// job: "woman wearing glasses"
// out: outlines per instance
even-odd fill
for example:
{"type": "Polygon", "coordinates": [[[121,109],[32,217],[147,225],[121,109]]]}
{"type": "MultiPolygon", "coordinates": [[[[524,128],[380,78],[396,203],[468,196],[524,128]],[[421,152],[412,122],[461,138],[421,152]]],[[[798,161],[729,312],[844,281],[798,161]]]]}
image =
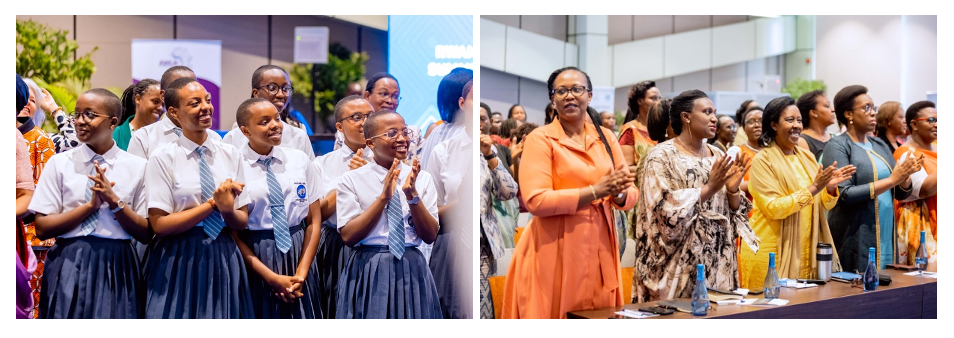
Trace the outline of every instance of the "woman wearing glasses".
{"type": "MultiPolygon", "coordinates": [[[[911,135],[909,140],[898,148],[894,153],[894,158],[902,162],[905,156],[910,156],[909,151],[923,156],[923,169],[911,176],[914,186],[911,197],[897,204],[895,212],[898,224],[897,231],[899,251],[899,263],[912,265],[916,256],[916,251],[920,242],[919,232],[925,231],[925,244],[928,257],[928,262],[931,266],[937,262],[937,148],[934,143],[937,139],[937,112],[935,104],[929,101],[920,101],[911,105],[906,111],[905,120],[911,135]]],[[[928,270],[936,271],[936,268],[928,270]]]]}
{"type": "MultiPolygon", "coordinates": [[[[741,152],[754,159],[757,154],[761,151],[762,146],[758,139],[762,133],[763,108],[759,106],[752,106],[740,115],[743,126],[743,132],[746,136],[746,141],[740,147],[741,152]]],[[[748,185],[749,178],[751,171],[743,177],[743,181],[740,185],[740,189],[746,193],[747,197],[751,200],[751,196],[749,192],[748,185]]]]}
{"type": "Polygon", "coordinates": [[[887,145],[879,138],[867,135],[876,129],[876,107],[865,86],[854,85],[843,88],[834,96],[835,117],[848,129],[845,133],[832,137],[825,147],[821,165],[828,167],[836,163],[841,166],[855,165],[857,171],[851,178],[840,183],[838,187],[839,202],[827,215],[835,245],[843,270],[863,272],[866,268],[868,248],[875,247],[877,252],[877,266],[882,269],[888,264],[895,263],[896,255],[895,223],[893,205],[893,199],[903,200],[911,194],[912,182],[909,176],[921,167],[921,157],[913,157],[901,162],[896,162],[887,145]]]}
{"type": "MultiPolygon", "coordinates": [[[[393,75],[384,72],[380,72],[371,76],[368,80],[364,94],[364,98],[371,104],[375,112],[386,110],[396,111],[401,100],[399,82],[393,75]]],[[[408,164],[415,159],[422,161],[421,154],[422,150],[423,138],[419,127],[414,125],[406,125],[410,133],[409,140],[408,153],[406,164],[408,164]]],[[[340,132],[336,132],[334,149],[337,149],[344,145],[344,137],[340,132]]]]}
{"type": "Polygon", "coordinates": [[[112,133],[118,124],[121,108],[119,97],[104,89],[98,88],[86,92],[77,99],[75,125],[78,138],[84,145],[52,157],[40,179],[29,209],[36,214],[36,232],[38,238],[59,238],[48,253],[41,290],[40,307],[40,318],[141,318],[143,298],[140,288],[140,262],[130,238],[146,241],[152,236],[146,218],[146,201],[142,174],[147,166],[145,160],[122,151],[112,139],[112,133]]]}
{"type": "MultiPolygon", "coordinates": [[[[745,249],[740,252],[741,287],[761,291],[768,267],[769,253],[778,253],[778,277],[783,278],[817,278],[816,243],[832,244],[832,238],[824,212],[834,206],[838,197],[837,185],[850,177],[855,168],[850,164],[837,169],[833,166],[821,169],[812,153],[797,146],[803,124],[801,114],[792,97],[784,96],[771,100],[765,109],[760,143],[767,146],[753,159],[751,181],[748,186],[755,204],[750,220],[751,226],[759,237],[761,244],[758,254],[745,249]]],[[[834,271],[841,271],[839,264],[835,260],[834,271]]]]}
{"type": "Polygon", "coordinates": [[[732,147],[735,139],[738,127],[733,118],[727,115],[723,115],[718,117],[718,125],[716,135],[716,137],[709,139],[709,143],[715,146],[724,152],[728,150],[728,148],[732,147]]]}
{"type": "Polygon", "coordinates": [[[588,75],[573,66],[553,71],[547,83],[550,96],[559,117],[558,121],[535,129],[526,137],[519,180],[528,211],[534,215],[516,246],[509,269],[504,292],[503,318],[566,318],[568,311],[624,305],[617,238],[613,209],[630,209],[636,204],[637,190],[632,183],[635,178],[626,164],[620,147],[610,130],[586,122],[587,108],[592,96],[592,86],[588,75]]]}

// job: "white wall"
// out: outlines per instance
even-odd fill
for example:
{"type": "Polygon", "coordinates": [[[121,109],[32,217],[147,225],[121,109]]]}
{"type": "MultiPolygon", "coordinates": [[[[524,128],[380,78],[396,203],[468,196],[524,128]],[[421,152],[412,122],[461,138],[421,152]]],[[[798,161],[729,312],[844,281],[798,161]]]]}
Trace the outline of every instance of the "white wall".
{"type": "Polygon", "coordinates": [[[937,89],[937,16],[895,16],[816,16],[816,78],[824,81],[828,85],[830,97],[847,85],[860,84],[868,87],[870,95],[876,104],[888,101],[899,101],[905,107],[917,101],[926,99],[926,92],[937,89]]]}

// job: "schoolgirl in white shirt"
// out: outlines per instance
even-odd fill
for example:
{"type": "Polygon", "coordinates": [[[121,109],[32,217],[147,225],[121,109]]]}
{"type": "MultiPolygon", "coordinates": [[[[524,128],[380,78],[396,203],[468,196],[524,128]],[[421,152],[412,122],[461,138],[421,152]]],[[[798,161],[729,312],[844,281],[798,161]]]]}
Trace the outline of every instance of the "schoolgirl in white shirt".
{"type": "Polygon", "coordinates": [[[336,188],[341,176],[347,172],[361,167],[373,160],[373,153],[366,145],[363,128],[364,123],[373,110],[369,102],[359,95],[352,95],[339,100],[335,107],[336,129],[344,135],[344,146],[317,158],[313,163],[319,174],[321,186],[318,193],[322,196],[322,224],[317,256],[319,278],[322,285],[322,297],[321,301],[324,318],[335,318],[337,285],[339,276],[351,253],[350,247],[346,246],[337,230],[336,199],[336,188]]]}
{"type": "Polygon", "coordinates": [[[242,184],[232,180],[239,176],[241,155],[234,147],[211,139],[206,132],[211,125],[213,110],[209,95],[203,86],[194,80],[186,77],[173,81],[165,91],[164,102],[168,114],[179,122],[182,129],[182,137],[155,150],[149,158],[145,172],[149,220],[155,235],[146,252],[144,267],[144,275],[146,297],[145,318],[254,318],[244,261],[229,231],[241,231],[248,220],[237,219],[243,215],[234,211],[235,198],[241,193],[242,184]]]}
{"type": "Polygon", "coordinates": [[[249,141],[241,150],[243,156],[240,181],[245,184],[236,206],[236,212],[247,214],[238,218],[247,220],[247,230],[233,234],[246,263],[256,318],[301,318],[308,319],[321,318],[320,287],[314,260],[320,232],[319,176],[308,155],[298,150],[277,146],[282,142],[283,125],[278,112],[270,102],[259,97],[243,101],[235,115],[241,131],[249,141]]]}
{"type": "Polygon", "coordinates": [[[117,127],[121,109],[120,98],[107,90],[99,88],[85,92],[76,100],[76,136],[83,145],[53,156],[40,177],[29,209],[36,214],[36,235],[43,239],[56,237],[57,241],[48,253],[41,289],[39,318],[140,318],[142,305],[140,285],[140,262],[131,241],[133,237],[143,240],[149,238],[150,232],[146,218],[146,205],[142,174],[147,161],[120,150],[112,139],[112,132],[117,127]]]}
{"type": "Polygon", "coordinates": [[[442,318],[437,290],[423,255],[417,248],[421,243],[433,243],[438,231],[436,195],[430,175],[420,170],[420,163],[416,159],[410,166],[401,162],[407,157],[410,132],[401,116],[391,111],[373,113],[364,124],[366,143],[375,155],[372,163],[343,174],[337,189],[337,226],[345,243],[353,247],[353,251],[339,279],[336,318],[442,318]]]}

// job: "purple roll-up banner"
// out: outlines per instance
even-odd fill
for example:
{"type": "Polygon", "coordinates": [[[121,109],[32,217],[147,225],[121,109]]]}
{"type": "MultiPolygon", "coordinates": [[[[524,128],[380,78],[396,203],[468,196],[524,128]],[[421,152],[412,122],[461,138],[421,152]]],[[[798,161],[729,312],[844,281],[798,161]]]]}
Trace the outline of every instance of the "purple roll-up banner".
{"type": "Polygon", "coordinates": [[[211,128],[215,130],[219,129],[221,75],[222,73],[221,40],[177,40],[155,39],[132,39],[132,77],[134,82],[147,78],[160,80],[163,73],[169,68],[175,66],[186,66],[193,70],[199,83],[204,86],[211,96],[211,103],[215,109],[211,128]]]}

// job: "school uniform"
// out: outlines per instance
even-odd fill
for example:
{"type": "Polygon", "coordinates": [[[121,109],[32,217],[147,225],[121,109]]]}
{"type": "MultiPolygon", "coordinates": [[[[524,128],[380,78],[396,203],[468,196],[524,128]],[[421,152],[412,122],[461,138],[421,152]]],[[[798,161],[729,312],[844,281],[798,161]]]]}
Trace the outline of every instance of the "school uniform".
{"type": "MultiPolygon", "coordinates": [[[[309,156],[309,161],[314,160],[315,156],[309,137],[304,130],[290,125],[281,121],[283,127],[281,143],[280,147],[297,149],[309,156]]],[[[230,131],[222,138],[222,142],[231,144],[238,149],[241,149],[249,143],[248,138],[242,132],[237,123],[233,123],[230,131]]]]}
{"type": "MultiPolygon", "coordinates": [[[[216,211],[192,228],[177,234],[153,238],[144,258],[145,318],[254,318],[245,265],[243,259],[221,215],[216,211]]],[[[201,147],[184,136],[153,151],[145,168],[146,192],[149,207],[162,210],[171,214],[195,207],[212,197],[212,192],[226,179],[239,177],[241,154],[232,146],[207,138],[201,147]]]]}
{"type": "MultiPolygon", "coordinates": [[[[411,172],[411,167],[402,163],[398,182],[392,199],[367,236],[356,244],[338,283],[336,318],[442,318],[437,290],[422,253],[417,248],[423,241],[418,237],[411,218],[408,205],[401,187],[411,172]],[[398,233],[403,230],[403,248],[398,233]]],[[[374,162],[344,174],[337,187],[337,225],[339,230],[367,209],[380,196],[388,170],[374,162]]],[[[437,198],[431,178],[427,172],[421,171],[417,176],[416,187],[420,201],[432,217],[437,218],[437,198]]]]}
{"type": "MultiPolygon", "coordinates": [[[[181,137],[181,129],[172,122],[167,115],[163,115],[157,122],[138,129],[133,133],[126,150],[130,154],[138,156],[147,160],[151,153],[160,147],[166,144],[171,143],[181,137]]],[[[210,139],[216,141],[222,141],[221,135],[208,128],[206,132],[210,139]]]]}
{"type": "MultiPolygon", "coordinates": [[[[118,222],[106,203],[102,203],[98,209],[75,228],[59,236],[48,253],[45,268],[46,272],[41,283],[40,318],[140,318],[142,301],[140,286],[140,262],[131,241],[131,237],[118,222]]],[[[29,207],[32,212],[39,214],[60,214],[76,208],[90,201],[95,192],[91,191],[92,181],[86,175],[95,175],[94,159],[106,170],[106,177],[116,185],[111,188],[116,195],[139,215],[145,217],[147,213],[142,174],[146,166],[146,161],[123,151],[113,143],[113,147],[101,156],[85,145],[52,156],[41,175],[29,207]]]]}
{"type": "MultiPolygon", "coordinates": [[[[473,228],[471,222],[452,219],[444,219],[437,238],[434,243],[428,263],[440,296],[441,307],[444,318],[473,318],[472,279],[460,280],[459,276],[470,275],[473,258],[472,245],[461,245],[461,243],[473,243],[473,228]]],[[[472,184],[472,179],[464,180],[465,175],[473,171],[473,159],[475,155],[473,137],[462,131],[433,147],[429,159],[423,167],[434,179],[434,183],[438,198],[437,205],[441,206],[459,200],[462,192],[472,193],[472,189],[462,186],[472,184]]],[[[471,209],[461,204],[459,208],[471,209]]]]}
{"type": "Polygon", "coordinates": [[[286,303],[273,295],[274,291],[262,277],[253,271],[248,271],[250,289],[256,318],[301,318],[308,319],[321,318],[322,310],[320,306],[320,288],[315,261],[300,262],[305,234],[303,221],[308,214],[309,206],[319,199],[319,176],[307,155],[298,150],[276,147],[267,155],[259,155],[246,144],[242,149],[243,160],[240,181],[245,183],[243,191],[235,205],[236,209],[247,206],[248,216],[248,228],[240,233],[240,237],[254,253],[256,257],[272,271],[279,275],[294,276],[300,264],[312,264],[301,290],[304,296],[296,299],[293,303],[286,303]]]}
{"type": "MultiPolygon", "coordinates": [[[[329,319],[335,318],[336,307],[337,284],[341,272],[344,268],[351,253],[351,248],[345,245],[337,228],[337,213],[331,215],[322,223],[320,239],[316,255],[316,261],[318,265],[317,273],[321,283],[321,302],[324,318],[329,319]]],[[[323,198],[336,189],[342,175],[351,170],[349,164],[356,152],[345,146],[314,159],[313,165],[318,172],[320,185],[319,196],[323,198]]],[[[366,146],[363,152],[365,160],[373,165],[373,152],[366,146]]]]}
{"type": "MultiPolygon", "coordinates": [[[[424,138],[419,127],[415,125],[405,125],[409,131],[407,157],[404,162],[411,164],[415,158],[420,161],[424,160],[422,156],[424,138]]],[[[340,131],[336,131],[335,136],[335,142],[332,150],[336,150],[345,146],[345,139],[343,133],[340,131]]]]}

